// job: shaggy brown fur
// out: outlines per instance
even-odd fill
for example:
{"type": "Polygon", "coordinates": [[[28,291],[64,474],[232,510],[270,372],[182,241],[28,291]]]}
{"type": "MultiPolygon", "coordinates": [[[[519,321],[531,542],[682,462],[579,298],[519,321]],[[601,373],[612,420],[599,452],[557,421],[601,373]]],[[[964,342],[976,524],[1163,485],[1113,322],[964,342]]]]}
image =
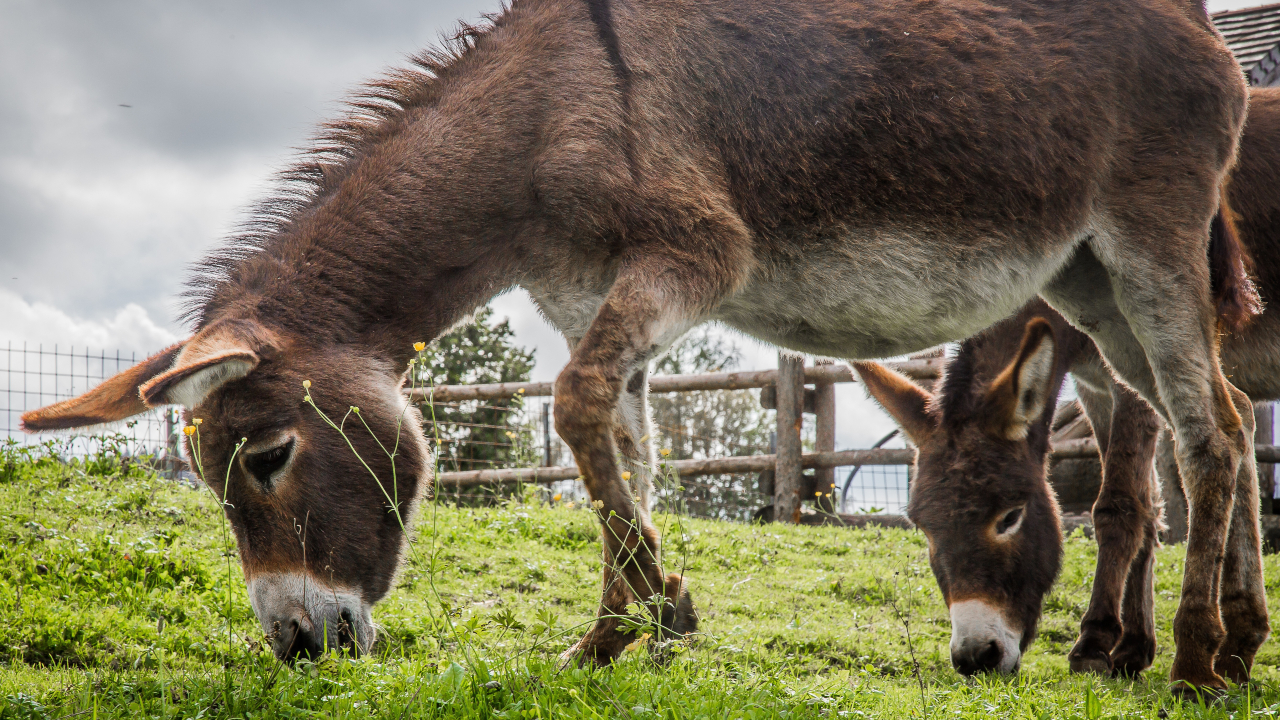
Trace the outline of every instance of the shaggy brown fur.
{"type": "MultiPolygon", "coordinates": [[[[1147,397],[1169,387],[1165,411],[1180,434],[1188,476],[1206,488],[1229,487],[1242,452],[1229,431],[1238,421],[1214,358],[1214,311],[1205,254],[1219,183],[1234,154],[1246,102],[1240,70],[1193,0],[1046,1],[904,0],[726,0],[620,3],[609,0],[521,0],[482,30],[467,31],[454,55],[423,57],[412,70],[377,83],[286,178],[291,189],[265,204],[244,233],[193,281],[196,334],[155,390],[167,401],[185,399],[204,419],[206,476],[230,474],[233,515],[259,620],[279,619],[314,641],[307,587],[324,584],[353,618],[385,593],[403,537],[391,519],[398,506],[350,457],[344,443],[298,403],[303,378],[329,412],[356,404],[384,442],[394,426],[397,392],[415,340],[435,338],[504,289],[525,287],[574,348],[557,385],[557,425],[601,510],[607,570],[600,620],[573,652],[606,663],[627,641],[607,617],[641,601],[674,634],[690,630],[695,620],[682,580],[665,575],[647,501],[652,463],[644,380],[650,361],[693,325],[715,319],[794,350],[857,358],[894,355],[970,335],[1044,292],[1095,327],[1104,355],[1147,397]],[[243,468],[230,455],[240,436],[261,456],[243,468]],[[251,472],[288,447],[291,458],[278,472],[251,472]],[[310,517],[305,563],[297,538],[310,517]]],[[[1174,678],[1220,685],[1210,666],[1217,640],[1192,637],[1189,628],[1218,623],[1206,586],[1195,585],[1174,678]]],[[[395,475],[406,498],[427,483],[420,431],[407,422],[408,451],[395,475]]],[[[367,437],[358,448],[384,486],[393,476],[391,464],[367,437]]],[[[1207,543],[1192,557],[1215,558],[1226,521],[1205,521],[1207,543]]]]}
{"type": "MultiPolygon", "coordinates": [[[[1099,551],[1091,601],[1070,659],[1073,670],[1132,676],[1151,666],[1156,650],[1152,591],[1152,567],[1161,521],[1160,493],[1151,467],[1161,420],[1131,389],[1110,380],[1088,338],[1038,300],[1017,315],[964,344],[947,371],[938,405],[943,417],[972,417],[975,398],[982,398],[982,377],[993,377],[1017,355],[1016,344],[1030,322],[1050,321],[1065,351],[1054,378],[1055,389],[1068,369],[1076,374],[1081,402],[1092,425],[1104,461],[1104,481],[1093,512],[1099,551]]],[[[967,422],[943,422],[937,434],[919,432],[920,414],[902,409],[903,398],[919,405],[920,390],[896,388],[884,404],[913,436],[922,434],[918,479],[912,499],[913,518],[943,549],[934,555],[936,574],[946,593],[946,577],[974,577],[985,596],[1018,596],[1033,628],[1054,575],[1035,563],[1012,567],[990,562],[989,552],[958,519],[971,511],[975,518],[989,518],[1018,503],[1029,488],[1047,488],[1045,466],[1048,413],[1023,443],[1010,443],[966,430],[967,422]],[[946,447],[968,459],[964,463],[940,458],[936,449],[946,447]]],[[[1215,292],[1223,325],[1233,330],[1222,338],[1222,361],[1234,383],[1253,400],[1280,400],[1280,314],[1270,312],[1254,318],[1260,307],[1256,289],[1268,298],[1280,287],[1280,140],[1280,89],[1254,89],[1238,164],[1228,182],[1209,248],[1215,292]],[[1246,271],[1257,270],[1257,289],[1246,271]]],[[[1223,577],[1222,606],[1228,637],[1214,664],[1219,673],[1240,682],[1247,678],[1254,654],[1268,632],[1265,599],[1252,572],[1259,552],[1256,522],[1250,508],[1256,507],[1256,489],[1242,472],[1223,577]]],[[[1055,523],[1024,525],[1019,543],[1028,557],[1059,557],[1062,542],[1055,523]]],[[[1180,485],[1176,467],[1163,481],[1180,485]]]]}

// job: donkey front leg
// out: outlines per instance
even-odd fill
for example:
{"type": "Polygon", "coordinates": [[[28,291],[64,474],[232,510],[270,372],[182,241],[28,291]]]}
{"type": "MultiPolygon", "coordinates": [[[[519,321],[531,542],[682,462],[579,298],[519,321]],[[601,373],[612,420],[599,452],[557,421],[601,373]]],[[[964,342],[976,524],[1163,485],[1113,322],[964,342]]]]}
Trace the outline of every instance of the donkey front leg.
{"type": "Polygon", "coordinates": [[[707,277],[687,279],[670,268],[647,265],[624,269],[556,383],[556,429],[571,448],[602,525],[604,563],[603,596],[596,623],[565,656],[577,656],[579,661],[607,665],[632,639],[620,621],[630,603],[639,602],[648,608],[659,634],[681,635],[693,630],[697,620],[681,577],[664,575],[660,565],[660,541],[649,515],[648,497],[652,464],[645,425],[648,361],[695,324],[706,304],[688,300],[689,296],[710,296],[718,287],[707,288],[707,277]]]}
{"type": "Polygon", "coordinates": [[[1150,565],[1150,549],[1144,547],[1148,530],[1156,520],[1156,508],[1151,498],[1152,458],[1160,421],[1147,404],[1133,391],[1117,383],[1111,383],[1111,402],[1093,397],[1096,392],[1080,385],[1080,397],[1093,425],[1103,457],[1103,483],[1092,511],[1098,550],[1097,563],[1090,604],[1081,624],[1081,634],[1068,657],[1072,672],[1096,672],[1107,675],[1119,670],[1114,664],[1113,651],[1124,657],[1125,673],[1139,672],[1150,664],[1153,654],[1143,664],[1132,654],[1145,655],[1147,647],[1154,650],[1154,625],[1150,639],[1141,634],[1145,623],[1141,617],[1122,617],[1122,603],[1126,611],[1137,598],[1126,597],[1138,562],[1145,566],[1150,565]],[[1136,621],[1139,627],[1129,628],[1128,621],[1136,621]]]}

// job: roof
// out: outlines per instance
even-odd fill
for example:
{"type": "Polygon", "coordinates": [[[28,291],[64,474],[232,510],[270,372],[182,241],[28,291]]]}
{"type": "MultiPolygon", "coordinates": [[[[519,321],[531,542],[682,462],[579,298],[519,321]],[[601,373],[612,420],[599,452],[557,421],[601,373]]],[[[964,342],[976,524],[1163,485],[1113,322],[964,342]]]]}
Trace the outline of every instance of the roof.
{"type": "Polygon", "coordinates": [[[1251,86],[1265,86],[1275,84],[1280,80],[1280,3],[1212,14],[1212,19],[1249,79],[1251,86]]]}

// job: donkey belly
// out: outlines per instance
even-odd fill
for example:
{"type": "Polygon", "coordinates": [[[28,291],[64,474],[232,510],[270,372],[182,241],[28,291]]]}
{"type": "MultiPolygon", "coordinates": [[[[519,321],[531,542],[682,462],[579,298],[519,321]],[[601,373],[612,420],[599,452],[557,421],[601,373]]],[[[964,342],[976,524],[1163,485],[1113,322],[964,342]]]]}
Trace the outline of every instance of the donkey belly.
{"type": "Polygon", "coordinates": [[[969,336],[1012,314],[1035,294],[1066,263],[1077,243],[1065,238],[1059,243],[1021,243],[1007,240],[958,243],[933,232],[915,233],[877,231],[853,233],[834,242],[805,242],[806,252],[765,262],[741,290],[717,308],[716,319],[767,342],[803,352],[845,358],[881,358],[905,354],[969,336]]]}

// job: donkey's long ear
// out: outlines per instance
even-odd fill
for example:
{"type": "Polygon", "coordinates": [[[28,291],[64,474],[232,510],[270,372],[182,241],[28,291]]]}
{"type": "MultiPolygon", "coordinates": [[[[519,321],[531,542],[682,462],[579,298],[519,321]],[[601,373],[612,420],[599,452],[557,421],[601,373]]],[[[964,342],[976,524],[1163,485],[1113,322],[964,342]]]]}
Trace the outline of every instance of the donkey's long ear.
{"type": "Polygon", "coordinates": [[[1056,342],[1052,325],[1044,318],[1035,318],[1027,324],[1017,356],[995,379],[987,391],[985,401],[986,407],[987,429],[995,435],[1011,440],[1024,440],[1031,425],[1041,419],[1047,406],[1055,399],[1051,397],[1055,379],[1056,342]]]}
{"type": "Polygon", "coordinates": [[[171,369],[152,378],[138,389],[142,398],[148,405],[179,404],[192,409],[201,403],[211,392],[224,384],[244,377],[257,367],[260,361],[259,349],[270,344],[270,333],[255,323],[245,321],[219,322],[203,330],[189,341],[177,357],[171,369]]]}
{"type": "Polygon", "coordinates": [[[932,395],[903,375],[876,362],[854,362],[854,367],[870,393],[878,402],[897,422],[914,444],[921,445],[938,426],[937,419],[927,411],[932,395]]]}
{"type": "Polygon", "coordinates": [[[108,379],[83,395],[23,414],[21,421],[22,429],[28,432],[37,432],[70,429],[119,421],[146,411],[148,407],[139,394],[139,387],[169,369],[186,343],[179,343],[108,379]]]}

